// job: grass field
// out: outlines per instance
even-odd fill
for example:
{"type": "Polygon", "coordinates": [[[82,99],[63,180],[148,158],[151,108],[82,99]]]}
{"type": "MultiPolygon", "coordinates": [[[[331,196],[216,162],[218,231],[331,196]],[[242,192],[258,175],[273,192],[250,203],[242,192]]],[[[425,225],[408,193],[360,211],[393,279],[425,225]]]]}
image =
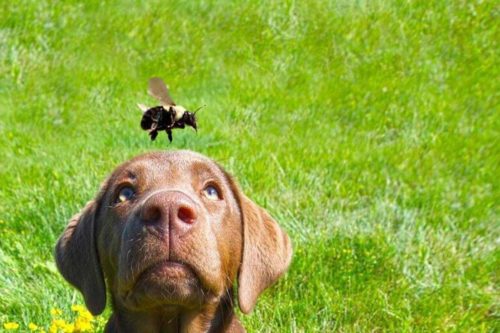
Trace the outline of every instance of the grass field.
{"type": "MultiPolygon", "coordinates": [[[[119,162],[149,150],[193,149],[217,160],[238,178],[247,195],[266,208],[287,229],[294,243],[294,261],[286,277],[262,296],[253,314],[241,317],[249,332],[498,332],[500,319],[500,213],[500,121],[499,6],[497,1],[202,1],[84,1],[23,1],[0,2],[0,332],[6,322],[16,322],[24,332],[31,322],[47,329],[53,320],[50,310],[59,307],[65,320],[72,318],[71,304],[82,304],[82,297],[63,280],[54,267],[52,250],[69,217],[95,195],[101,181],[119,162]],[[207,105],[199,114],[199,135],[189,130],[175,132],[172,145],[162,135],[153,143],[139,127],[140,114],[135,103],[153,104],[146,92],[147,79],[158,74],[170,84],[174,98],[189,108],[207,105]]],[[[108,312],[95,325],[101,326],[108,312]]]]}

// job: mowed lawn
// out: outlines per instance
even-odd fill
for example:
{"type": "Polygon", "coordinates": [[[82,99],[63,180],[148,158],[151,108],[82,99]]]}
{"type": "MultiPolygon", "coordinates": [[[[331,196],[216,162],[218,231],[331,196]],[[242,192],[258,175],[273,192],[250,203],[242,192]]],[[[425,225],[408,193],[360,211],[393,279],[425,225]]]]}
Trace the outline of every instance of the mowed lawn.
{"type": "MultiPolygon", "coordinates": [[[[106,175],[119,163],[139,153],[155,150],[191,149],[212,157],[235,175],[248,195],[270,212],[289,233],[294,243],[294,260],[286,276],[260,298],[255,311],[249,316],[240,315],[249,332],[494,332],[499,329],[500,219],[499,209],[500,123],[499,7],[497,1],[146,1],[1,1],[0,5],[0,332],[9,321],[20,324],[18,331],[27,331],[30,321],[47,330],[54,319],[74,320],[73,304],[84,304],[80,295],[57,273],[52,254],[55,243],[70,217],[93,197],[106,175]],[[191,109],[206,105],[199,113],[199,131],[175,131],[172,145],[163,133],[153,143],[139,127],[140,113],[135,103],[155,104],[145,90],[150,76],[162,76],[169,85],[175,100],[191,109]],[[61,309],[62,315],[50,315],[53,308],[61,309]]],[[[109,313],[109,309],[94,325],[98,332],[109,313]]]]}

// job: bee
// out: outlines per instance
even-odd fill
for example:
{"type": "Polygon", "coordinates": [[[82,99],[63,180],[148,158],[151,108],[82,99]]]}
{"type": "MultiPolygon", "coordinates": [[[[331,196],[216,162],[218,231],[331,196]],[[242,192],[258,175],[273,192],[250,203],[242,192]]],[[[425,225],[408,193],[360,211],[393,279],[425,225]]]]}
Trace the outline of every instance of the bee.
{"type": "Polygon", "coordinates": [[[150,137],[153,142],[156,138],[159,131],[165,130],[168,136],[169,141],[172,142],[172,129],[177,128],[184,128],[187,126],[191,126],[196,132],[197,130],[196,112],[191,112],[182,106],[175,104],[170,95],[167,87],[161,78],[156,77],[150,79],[148,85],[148,93],[159,101],[161,105],[152,107],[148,107],[142,104],[137,104],[143,113],[141,121],[141,128],[149,132],[150,137]]]}

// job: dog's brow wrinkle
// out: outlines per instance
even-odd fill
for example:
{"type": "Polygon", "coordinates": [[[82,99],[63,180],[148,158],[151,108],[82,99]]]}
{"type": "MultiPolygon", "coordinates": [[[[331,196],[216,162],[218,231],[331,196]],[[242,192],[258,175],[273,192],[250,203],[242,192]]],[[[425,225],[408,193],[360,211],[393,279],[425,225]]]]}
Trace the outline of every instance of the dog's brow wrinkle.
{"type": "Polygon", "coordinates": [[[127,170],[126,173],[127,177],[133,180],[135,180],[137,178],[136,174],[132,171],[131,170],[127,170]]]}

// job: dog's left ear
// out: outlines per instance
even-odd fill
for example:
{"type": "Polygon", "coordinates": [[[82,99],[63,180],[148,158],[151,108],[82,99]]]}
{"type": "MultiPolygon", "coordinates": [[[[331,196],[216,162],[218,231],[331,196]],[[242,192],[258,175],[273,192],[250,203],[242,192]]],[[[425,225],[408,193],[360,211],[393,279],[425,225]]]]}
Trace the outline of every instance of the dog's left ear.
{"type": "Polygon", "coordinates": [[[287,269],[291,261],[292,255],[292,248],[290,240],[288,236],[268,213],[245,196],[242,192],[238,190],[238,197],[242,213],[243,231],[243,249],[242,262],[240,268],[238,280],[238,295],[239,307],[243,313],[248,313],[252,311],[260,294],[267,288],[273,284],[287,269]]]}
{"type": "Polygon", "coordinates": [[[57,266],[59,270],[67,281],[76,287],[83,295],[87,307],[93,315],[97,315],[103,312],[106,304],[106,289],[103,274],[101,269],[95,240],[96,216],[99,199],[96,199],[89,202],[82,211],[74,216],[70,221],[65,230],[59,239],[55,251],[55,255],[57,266]]]}

